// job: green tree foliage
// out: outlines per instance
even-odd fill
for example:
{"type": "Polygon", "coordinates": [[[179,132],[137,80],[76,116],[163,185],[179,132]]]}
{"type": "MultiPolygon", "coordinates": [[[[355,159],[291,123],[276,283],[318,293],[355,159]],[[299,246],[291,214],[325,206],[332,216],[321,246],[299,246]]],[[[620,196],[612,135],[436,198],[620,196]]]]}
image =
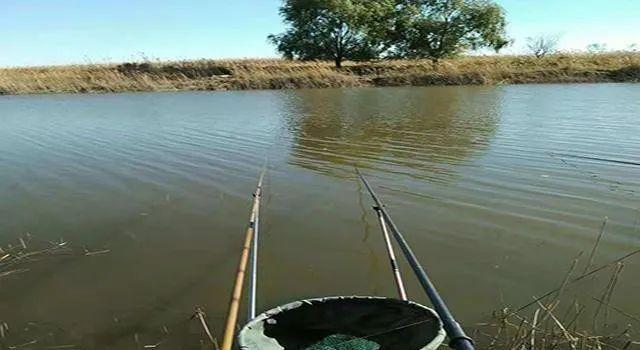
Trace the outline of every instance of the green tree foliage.
{"type": "Polygon", "coordinates": [[[385,42],[387,34],[384,25],[376,25],[391,20],[390,13],[394,6],[394,0],[285,0],[279,11],[285,22],[289,27],[287,31],[281,34],[269,36],[269,40],[276,45],[277,49],[285,58],[307,60],[333,60],[337,67],[341,67],[342,61],[346,59],[355,60],[364,60],[376,58],[385,50],[385,42]]]}
{"type": "Polygon", "coordinates": [[[508,45],[510,41],[506,36],[506,22],[504,10],[500,6],[489,0],[406,0],[400,2],[399,20],[395,35],[395,44],[394,55],[404,58],[429,58],[436,61],[442,58],[455,56],[468,50],[476,50],[482,48],[490,48],[498,51],[508,45]]]}
{"type": "Polygon", "coordinates": [[[442,58],[454,56],[466,51],[489,47],[497,51],[509,44],[505,31],[506,23],[504,10],[491,0],[285,0],[280,12],[288,28],[283,34],[269,35],[269,40],[276,45],[277,49],[285,58],[307,60],[333,60],[338,68],[344,60],[365,60],[383,57],[412,58],[430,58],[436,61],[442,58]]]}
{"type": "Polygon", "coordinates": [[[607,45],[604,43],[592,43],[587,46],[587,51],[592,54],[599,54],[608,51],[607,45]]]}

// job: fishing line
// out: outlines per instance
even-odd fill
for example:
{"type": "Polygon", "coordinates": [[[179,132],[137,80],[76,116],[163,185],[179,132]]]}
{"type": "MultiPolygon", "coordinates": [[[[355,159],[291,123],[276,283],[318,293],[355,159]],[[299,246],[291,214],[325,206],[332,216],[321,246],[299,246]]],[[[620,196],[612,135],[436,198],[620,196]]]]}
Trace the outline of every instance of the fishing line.
{"type": "Polygon", "coordinates": [[[587,157],[574,156],[561,154],[552,152],[548,152],[548,154],[551,158],[558,159],[564,164],[568,166],[573,167],[576,171],[589,178],[589,180],[595,184],[599,185],[603,185],[608,187],[610,191],[614,192],[621,191],[628,195],[635,195],[636,191],[632,189],[626,188],[625,184],[619,181],[606,178],[595,172],[583,169],[577,165],[561,157],[575,158],[578,159],[591,159],[587,157]]]}
{"type": "Polygon", "coordinates": [[[620,164],[636,166],[640,166],[640,163],[631,161],[621,160],[603,158],[597,157],[587,156],[575,155],[559,153],[556,153],[557,155],[565,157],[580,159],[590,160],[602,162],[620,164]]]}

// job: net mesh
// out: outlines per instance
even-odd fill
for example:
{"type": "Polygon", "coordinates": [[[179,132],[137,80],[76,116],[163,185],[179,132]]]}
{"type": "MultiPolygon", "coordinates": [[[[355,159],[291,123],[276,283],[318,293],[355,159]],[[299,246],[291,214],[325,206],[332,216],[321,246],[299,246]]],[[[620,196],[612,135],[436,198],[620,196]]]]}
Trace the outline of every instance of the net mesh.
{"type": "Polygon", "coordinates": [[[297,301],[277,307],[262,314],[249,322],[239,334],[238,339],[241,350],[373,350],[388,349],[411,350],[436,350],[444,338],[444,332],[439,318],[433,310],[413,302],[387,298],[354,296],[340,296],[297,301]]]}
{"type": "Polygon", "coordinates": [[[336,335],[332,335],[325,338],[319,342],[311,346],[302,350],[380,350],[380,345],[374,342],[368,340],[347,335],[337,334],[336,335]]]}

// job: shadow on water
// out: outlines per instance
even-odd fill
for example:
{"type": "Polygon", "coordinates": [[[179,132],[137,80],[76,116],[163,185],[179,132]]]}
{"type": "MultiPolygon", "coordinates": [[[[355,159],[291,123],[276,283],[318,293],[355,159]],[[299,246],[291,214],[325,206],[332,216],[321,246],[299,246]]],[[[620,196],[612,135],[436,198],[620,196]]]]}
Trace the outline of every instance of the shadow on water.
{"type": "Polygon", "coordinates": [[[499,120],[500,89],[479,87],[459,88],[421,88],[347,89],[299,91],[288,102],[286,123],[294,140],[289,163],[331,176],[342,177],[351,176],[353,165],[435,181],[448,181],[455,173],[454,166],[462,163],[476,152],[486,149],[496,131],[499,120]]]}

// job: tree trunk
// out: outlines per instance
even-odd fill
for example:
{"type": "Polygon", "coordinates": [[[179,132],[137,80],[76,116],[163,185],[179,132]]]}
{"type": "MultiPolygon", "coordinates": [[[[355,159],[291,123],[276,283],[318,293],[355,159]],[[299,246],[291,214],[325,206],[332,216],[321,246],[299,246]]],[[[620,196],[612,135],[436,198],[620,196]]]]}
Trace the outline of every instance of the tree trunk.
{"type": "Polygon", "coordinates": [[[335,67],[338,69],[342,68],[342,60],[343,60],[341,56],[339,55],[337,55],[334,60],[335,64],[335,67]]]}

